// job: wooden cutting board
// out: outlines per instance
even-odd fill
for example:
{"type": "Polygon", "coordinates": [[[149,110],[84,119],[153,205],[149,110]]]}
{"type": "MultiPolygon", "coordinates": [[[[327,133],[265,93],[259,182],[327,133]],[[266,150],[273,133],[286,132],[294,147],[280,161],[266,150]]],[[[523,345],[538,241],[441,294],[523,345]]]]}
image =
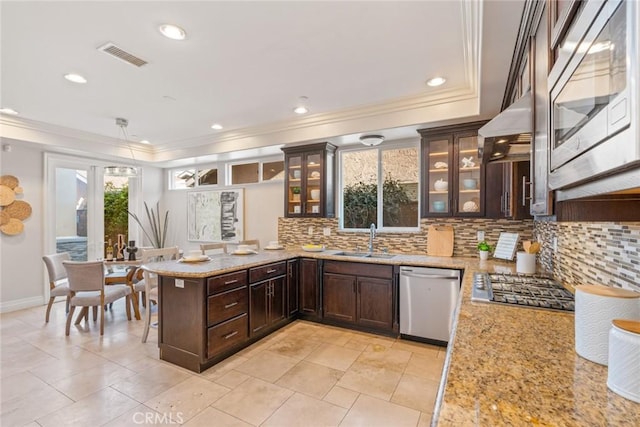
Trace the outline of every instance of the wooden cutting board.
{"type": "Polygon", "coordinates": [[[444,225],[432,225],[428,227],[427,248],[427,254],[430,256],[445,256],[450,257],[453,255],[454,237],[454,231],[452,226],[444,225]]]}

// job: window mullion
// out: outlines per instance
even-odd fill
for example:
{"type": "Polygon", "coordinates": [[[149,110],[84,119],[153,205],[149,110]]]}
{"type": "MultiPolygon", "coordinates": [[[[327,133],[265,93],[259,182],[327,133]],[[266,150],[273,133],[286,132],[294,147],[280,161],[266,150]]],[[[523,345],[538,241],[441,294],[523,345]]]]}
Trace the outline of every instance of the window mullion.
{"type": "Polygon", "coordinates": [[[377,219],[376,228],[380,229],[384,223],[383,220],[383,187],[384,179],[383,175],[382,154],[382,149],[378,148],[377,153],[378,158],[377,171],[377,179],[378,183],[377,188],[377,219]]]}

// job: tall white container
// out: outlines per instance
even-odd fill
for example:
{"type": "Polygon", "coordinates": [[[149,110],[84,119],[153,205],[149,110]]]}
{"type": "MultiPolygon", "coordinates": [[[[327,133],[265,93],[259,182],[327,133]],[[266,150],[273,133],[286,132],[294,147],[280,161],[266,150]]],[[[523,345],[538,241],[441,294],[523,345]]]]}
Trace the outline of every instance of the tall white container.
{"type": "Polygon", "coordinates": [[[591,361],[604,365],[608,365],[609,330],[613,319],[624,318],[634,319],[640,317],[640,293],[628,290],[597,285],[582,285],[576,287],[575,300],[575,350],[581,356],[591,361]]]}
{"type": "Polygon", "coordinates": [[[609,359],[607,385],[609,389],[622,396],[635,402],[640,403],[640,321],[614,319],[609,334],[609,359]]]}

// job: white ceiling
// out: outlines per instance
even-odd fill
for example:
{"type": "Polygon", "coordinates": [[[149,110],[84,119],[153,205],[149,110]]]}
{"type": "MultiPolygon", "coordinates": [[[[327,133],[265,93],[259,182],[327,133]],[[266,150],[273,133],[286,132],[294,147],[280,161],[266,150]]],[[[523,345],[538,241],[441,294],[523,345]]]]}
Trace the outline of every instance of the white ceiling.
{"type": "Polygon", "coordinates": [[[47,144],[72,151],[92,150],[105,156],[127,156],[114,118],[123,117],[129,119],[128,133],[132,141],[148,139],[152,146],[133,144],[139,159],[165,165],[213,159],[246,149],[258,149],[311,140],[328,139],[340,144],[353,142],[361,133],[381,132],[389,139],[415,135],[416,128],[495,115],[499,111],[524,0],[496,1],[450,0],[446,1],[258,2],[115,1],[49,2],[1,1],[1,106],[19,110],[20,116],[2,116],[2,137],[47,144]],[[96,50],[108,41],[149,62],[139,69],[96,50]],[[160,35],[157,25],[168,22],[178,24],[188,32],[186,41],[172,41],[160,35]],[[300,96],[308,96],[309,115],[299,117],[292,112],[300,96]],[[86,76],[88,84],[76,85],[62,78],[71,71],[86,76]],[[448,82],[440,88],[429,88],[424,81],[435,76],[446,76],[448,82]],[[215,122],[225,126],[221,132],[209,128],[215,122]]]}

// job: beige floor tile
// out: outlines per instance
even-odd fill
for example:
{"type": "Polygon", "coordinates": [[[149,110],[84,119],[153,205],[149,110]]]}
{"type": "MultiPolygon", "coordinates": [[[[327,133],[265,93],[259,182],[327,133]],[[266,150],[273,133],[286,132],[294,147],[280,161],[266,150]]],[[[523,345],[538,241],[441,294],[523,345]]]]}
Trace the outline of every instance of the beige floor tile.
{"type": "Polygon", "coordinates": [[[31,372],[45,381],[49,383],[53,383],[69,377],[73,375],[111,363],[110,361],[102,357],[82,348],[73,346],[66,355],[58,359],[53,360],[49,362],[43,363],[39,366],[32,369],[31,372]]]}
{"type": "Polygon", "coordinates": [[[148,407],[162,414],[170,414],[175,417],[180,417],[183,421],[187,421],[205,409],[211,404],[230,391],[230,389],[210,381],[194,376],[172,387],[144,403],[148,407]]]}
{"type": "Polygon", "coordinates": [[[59,410],[38,419],[37,422],[44,427],[50,426],[55,427],[66,425],[76,425],[80,426],[101,425],[106,423],[118,417],[139,405],[139,403],[119,392],[110,388],[106,388],[59,410]]]}
{"type": "Polygon", "coordinates": [[[250,427],[251,425],[237,418],[211,407],[209,407],[184,424],[184,427],[213,427],[211,426],[220,427],[250,427]]]}
{"type": "Polygon", "coordinates": [[[435,399],[437,394],[438,382],[405,374],[402,377],[396,389],[391,398],[391,402],[428,413],[432,413],[434,408],[435,399]]]}
{"type": "Polygon", "coordinates": [[[215,380],[215,382],[228,388],[232,389],[236,387],[251,377],[246,374],[234,370],[230,370],[230,371],[215,380]]]}
{"type": "Polygon", "coordinates": [[[293,392],[284,388],[278,386],[258,379],[251,378],[212,404],[213,407],[251,424],[258,425],[263,422],[293,394],[293,392]]]}
{"type": "Polygon", "coordinates": [[[281,377],[276,383],[277,385],[321,399],[325,396],[328,391],[333,387],[342,376],[344,372],[306,361],[301,361],[281,377]]]}
{"type": "Polygon", "coordinates": [[[421,412],[420,418],[417,427],[430,427],[431,424],[432,414],[430,413],[421,412]]]}
{"type": "Polygon", "coordinates": [[[2,335],[3,342],[0,348],[0,374],[3,378],[7,376],[11,376],[15,374],[36,369],[42,366],[56,363],[58,359],[30,344],[21,340],[17,340],[12,344],[7,344],[2,335]]]}
{"type": "Polygon", "coordinates": [[[283,356],[290,357],[295,359],[302,360],[310,354],[317,348],[320,346],[320,342],[312,341],[303,338],[292,336],[287,336],[270,346],[268,350],[283,356]]]}
{"type": "Polygon", "coordinates": [[[353,404],[359,395],[359,393],[339,386],[334,386],[325,396],[323,400],[336,405],[349,409],[353,404]]]}
{"type": "Polygon", "coordinates": [[[155,426],[175,426],[183,422],[182,417],[171,413],[165,414],[157,412],[142,404],[141,404],[105,424],[103,427],[119,427],[146,426],[152,425],[155,426]]]}
{"type": "Polygon", "coordinates": [[[275,412],[272,416],[267,419],[263,426],[271,426],[278,427],[285,426],[289,427],[336,426],[341,422],[347,411],[346,409],[299,393],[297,393],[292,396],[279,408],[275,412]]]}
{"type": "Polygon", "coordinates": [[[283,356],[277,354],[269,351],[264,351],[253,357],[235,368],[236,371],[242,372],[253,377],[261,379],[270,382],[275,382],[283,375],[299,362],[298,360],[283,356]]]}
{"type": "Polygon", "coordinates": [[[437,357],[438,353],[441,351],[442,347],[437,346],[408,340],[401,339],[403,340],[398,340],[393,344],[393,348],[395,349],[408,351],[426,356],[432,356],[437,357]]]}
{"type": "Polygon", "coordinates": [[[29,372],[24,372],[8,376],[3,378],[0,385],[1,389],[0,416],[0,425],[5,426],[13,426],[22,425],[55,411],[66,406],[71,405],[73,401],[29,372]]]}
{"type": "Polygon", "coordinates": [[[323,326],[306,321],[297,321],[292,323],[283,329],[287,337],[305,338],[309,338],[313,336],[323,326]]]}
{"type": "Polygon", "coordinates": [[[439,381],[441,377],[444,363],[444,360],[433,356],[424,356],[420,354],[414,353],[408,363],[404,373],[426,379],[429,379],[435,381],[439,381]]]}
{"type": "Polygon", "coordinates": [[[365,427],[416,427],[421,412],[407,408],[388,402],[365,395],[360,395],[340,425],[342,427],[360,426],[365,427]]]}
{"type": "Polygon", "coordinates": [[[169,366],[157,366],[149,368],[138,374],[112,384],[111,387],[140,402],[144,402],[158,395],[173,386],[191,377],[191,375],[169,366]]]}
{"type": "Polygon", "coordinates": [[[348,369],[361,353],[360,351],[350,349],[330,344],[323,344],[312,353],[305,360],[335,369],[343,371],[348,369]]]}
{"type": "Polygon", "coordinates": [[[364,363],[356,362],[345,373],[337,384],[338,386],[386,400],[390,399],[403,373],[378,366],[374,366],[364,363]]]}
{"type": "Polygon", "coordinates": [[[347,343],[353,336],[351,332],[345,329],[338,328],[332,327],[326,327],[317,330],[315,334],[310,337],[311,340],[318,341],[335,345],[341,346],[347,343]]]}
{"type": "Polygon", "coordinates": [[[214,380],[223,376],[238,366],[244,363],[249,360],[248,358],[236,355],[234,355],[220,362],[199,374],[201,377],[206,378],[210,380],[214,380]]]}
{"type": "Polygon", "coordinates": [[[133,376],[136,372],[125,368],[114,363],[109,362],[90,369],[88,369],[53,383],[52,386],[74,400],[79,400],[104,388],[123,379],[133,376]]]}
{"type": "Polygon", "coordinates": [[[378,344],[372,344],[367,346],[367,347],[358,358],[356,362],[359,363],[364,363],[373,367],[395,371],[403,372],[411,357],[412,353],[404,350],[398,350],[390,347],[386,347],[378,344]]]}

